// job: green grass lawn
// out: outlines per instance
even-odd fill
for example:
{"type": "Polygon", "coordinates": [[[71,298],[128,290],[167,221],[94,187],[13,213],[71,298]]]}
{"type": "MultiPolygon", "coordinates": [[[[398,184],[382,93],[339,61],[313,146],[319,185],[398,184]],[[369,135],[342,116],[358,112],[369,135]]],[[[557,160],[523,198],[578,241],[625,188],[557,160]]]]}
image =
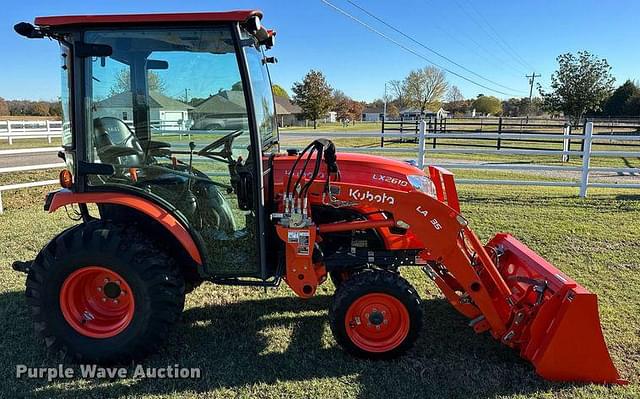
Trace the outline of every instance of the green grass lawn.
{"type": "Polygon", "coordinates": [[[52,147],[58,147],[62,146],[60,137],[53,137],[50,144],[46,138],[28,139],[14,139],[13,144],[9,144],[6,139],[0,139],[0,150],[5,150],[18,149],[29,148],[52,147]]]}
{"type": "MultiPolygon", "coordinates": [[[[65,227],[73,224],[62,210],[50,216],[43,211],[41,202],[47,187],[4,193],[6,213],[0,216],[0,315],[3,325],[0,331],[2,354],[0,397],[108,397],[127,396],[145,398],[247,397],[400,398],[460,397],[503,398],[640,398],[640,273],[640,196],[635,192],[592,189],[590,199],[580,200],[573,189],[549,188],[461,186],[460,191],[463,212],[482,239],[487,240],[497,231],[510,231],[562,270],[599,296],[601,323],[613,358],[621,374],[632,382],[630,386],[620,387],[545,382],[537,377],[531,365],[520,358],[517,353],[495,341],[486,334],[477,336],[418,269],[406,268],[403,273],[417,288],[424,301],[425,325],[415,348],[398,360],[376,362],[357,360],[347,355],[335,344],[327,324],[327,311],[334,288],[330,283],[324,284],[315,298],[306,301],[295,298],[286,286],[267,290],[216,286],[206,283],[188,296],[183,319],[172,332],[162,351],[143,362],[145,366],[179,365],[202,368],[202,378],[197,380],[60,380],[49,384],[44,380],[19,380],[15,378],[16,364],[32,366],[56,366],[56,355],[46,353],[44,345],[35,335],[24,297],[25,276],[9,269],[14,260],[32,259],[46,242],[65,227]]],[[[48,171],[32,173],[28,178],[39,179],[48,171]]]]}
{"type": "Polygon", "coordinates": [[[280,131],[285,132],[291,131],[298,132],[307,132],[311,133],[316,132],[320,133],[323,132],[347,132],[351,131],[380,132],[382,127],[382,124],[378,122],[365,122],[367,123],[357,122],[354,124],[349,124],[345,126],[341,122],[327,123],[318,123],[317,128],[314,130],[311,121],[309,126],[295,126],[278,128],[280,131]]]}

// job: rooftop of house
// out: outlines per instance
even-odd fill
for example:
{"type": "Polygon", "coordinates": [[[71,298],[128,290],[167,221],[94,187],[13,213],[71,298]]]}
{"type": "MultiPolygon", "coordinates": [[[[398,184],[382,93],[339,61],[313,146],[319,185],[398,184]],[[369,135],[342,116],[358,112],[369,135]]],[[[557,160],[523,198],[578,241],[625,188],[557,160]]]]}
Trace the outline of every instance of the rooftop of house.
{"type": "MultiPolygon", "coordinates": [[[[400,111],[401,114],[420,114],[420,108],[411,107],[409,108],[405,108],[400,111]]],[[[435,114],[440,111],[449,112],[440,107],[438,110],[434,111],[429,109],[425,109],[425,111],[424,111],[426,115],[433,114],[431,115],[435,114]]]]}
{"type": "MultiPolygon", "coordinates": [[[[171,110],[188,110],[193,109],[193,107],[181,101],[168,97],[157,91],[149,91],[149,108],[161,108],[171,110]]],[[[126,91],[115,94],[103,100],[96,102],[94,106],[101,108],[132,108],[132,91],[126,91]]]]}
{"type": "Polygon", "coordinates": [[[245,100],[243,91],[223,90],[207,99],[201,103],[195,108],[195,112],[205,114],[246,114],[247,112],[245,104],[245,100]]]}
{"type": "Polygon", "coordinates": [[[382,113],[384,112],[384,108],[382,107],[366,107],[363,109],[363,113],[382,113]]]}
{"type": "Polygon", "coordinates": [[[302,109],[298,105],[291,102],[289,98],[281,96],[274,96],[276,114],[279,115],[298,114],[302,113],[302,109]]]}

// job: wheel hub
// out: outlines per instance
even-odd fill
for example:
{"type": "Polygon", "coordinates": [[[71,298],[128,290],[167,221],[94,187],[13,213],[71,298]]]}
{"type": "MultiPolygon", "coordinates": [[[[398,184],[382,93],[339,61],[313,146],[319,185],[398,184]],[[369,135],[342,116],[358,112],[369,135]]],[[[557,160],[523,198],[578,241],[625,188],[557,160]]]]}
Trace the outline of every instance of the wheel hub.
{"type": "Polygon", "coordinates": [[[111,299],[114,299],[119,297],[122,291],[118,283],[110,281],[103,286],[103,291],[105,296],[111,299]]]}
{"type": "Polygon", "coordinates": [[[392,295],[381,293],[372,293],[362,296],[353,302],[346,312],[345,319],[346,331],[352,342],[362,349],[371,352],[386,352],[392,350],[400,345],[409,334],[410,320],[408,310],[402,302],[392,295]]]}
{"type": "Polygon", "coordinates": [[[369,318],[369,322],[373,325],[377,326],[383,323],[384,319],[384,315],[380,312],[379,311],[375,311],[370,314],[369,318]]]}
{"type": "Polygon", "coordinates": [[[135,306],[131,289],[127,282],[117,273],[104,267],[88,266],[79,269],[70,274],[63,282],[60,293],[60,308],[65,319],[74,330],[85,336],[93,338],[109,338],[117,335],[127,328],[133,318],[135,306]]]}

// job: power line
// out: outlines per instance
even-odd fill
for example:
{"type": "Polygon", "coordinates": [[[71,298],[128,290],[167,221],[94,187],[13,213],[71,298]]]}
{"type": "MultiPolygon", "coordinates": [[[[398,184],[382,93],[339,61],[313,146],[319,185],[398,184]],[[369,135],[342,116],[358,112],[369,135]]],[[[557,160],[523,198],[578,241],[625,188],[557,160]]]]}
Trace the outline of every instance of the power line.
{"type": "Polygon", "coordinates": [[[520,55],[500,34],[494,27],[490,22],[473,4],[473,2],[466,0],[467,4],[469,4],[470,8],[479,16],[494,33],[497,38],[510,50],[515,57],[521,61],[526,66],[532,69],[536,69],[522,57],[520,55]]]}
{"type": "Polygon", "coordinates": [[[347,2],[381,23],[391,29],[408,39],[443,59],[472,74],[479,78],[508,90],[513,91],[520,92],[521,90],[514,89],[489,79],[467,68],[419,41],[390,24],[380,18],[351,0],[347,0],[347,2]]]}
{"type": "Polygon", "coordinates": [[[515,69],[506,69],[510,66],[494,54],[488,54],[490,53],[482,44],[477,42],[472,36],[463,31],[459,31],[464,37],[475,45],[471,45],[464,41],[456,37],[448,27],[446,28],[440,24],[439,24],[437,20],[432,20],[430,25],[437,28],[451,39],[474,53],[496,68],[498,68],[514,77],[520,77],[521,73],[515,69]]]}
{"type": "Polygon", "coordinates": [[[428,62],[429,63],[442,69],[449,73],[475,85],[496,93],[502,94],[507,96],[518,97],[518,95],[501,91],[487,86],[481,83],[479,83],[432,61],[421,54],[411,49],[373,27],[326,0],[319,0],[334,9],[340,13],[355,21],[369,30],[391,42],[403,49],[428,62]]]}
{"type": "MultiPolygon", "coordinates": [[[[496,36],[489,32],[478,19],[471,14],[461,3],[456,0],[454,0],[457,6],[486,34],[489,39],[493,40],[504,53],[522,67],[527,70],[533,67],[531,67],[508,51],[505,45],[504,45],[498,40],[496,36]]],[[[480,16],[477,10],[473,10],[480,16]]]]}

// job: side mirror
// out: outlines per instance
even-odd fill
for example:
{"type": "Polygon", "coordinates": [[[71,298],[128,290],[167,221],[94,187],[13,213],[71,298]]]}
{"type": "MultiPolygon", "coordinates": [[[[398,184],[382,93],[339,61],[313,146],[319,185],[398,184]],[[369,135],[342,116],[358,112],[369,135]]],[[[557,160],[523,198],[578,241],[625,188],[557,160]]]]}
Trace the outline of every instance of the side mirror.
{"type": "Polygon", "coordinates": [[[43,32],[30,23],[25,22],[21,22],[13,26],[16,33],[27,38],[42,38],[45,36],[43,32]]]}

